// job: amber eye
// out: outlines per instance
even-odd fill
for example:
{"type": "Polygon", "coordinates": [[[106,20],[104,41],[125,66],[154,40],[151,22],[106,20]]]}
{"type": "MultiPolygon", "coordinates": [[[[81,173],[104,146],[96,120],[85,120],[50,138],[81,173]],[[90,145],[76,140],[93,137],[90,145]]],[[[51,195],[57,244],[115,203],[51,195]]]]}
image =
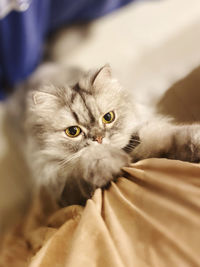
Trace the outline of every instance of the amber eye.
{"type": "Polygon", "coordinates": [[[65,132],[68,137],[73,137],[71,138],[76,137],[81,133],[81,128],[77,126],[70,126],[72,127],[68,127],[65,131],[65,132]]]}
{"type": "Polygon", "coordinates": [[[106,113],[103,117],[102,119],[103,123],[107,124],[113,122],[115,118],[115,115],[113,111],[106,113]]]}

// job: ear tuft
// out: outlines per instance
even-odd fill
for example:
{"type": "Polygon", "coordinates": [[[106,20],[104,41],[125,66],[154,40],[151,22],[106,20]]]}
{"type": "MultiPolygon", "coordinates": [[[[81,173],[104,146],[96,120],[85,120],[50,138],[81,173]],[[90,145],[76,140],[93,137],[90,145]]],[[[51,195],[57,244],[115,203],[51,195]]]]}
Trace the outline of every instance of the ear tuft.
{"type": "Polygon", "coordinates": [[[37,91],[38,92],[34,92],[32,96],[33,101],[35,105],[42,104],[45,100],[47,94],[43,92],[37,91]]]}
{"type": "Polygon", "coordinates": [[[38,93],[37,92],[33,94],[32,95],[33,102],[36,106],[38,104],[38,100],[37,97],[38,93]]]}
{"type": "Polygon", "coordinates": [[[96,87],[97,86],[103,84],[106,80],[111,79],[112,75],[112,73],[111,68],[109,64],[107,64],[105,65],[97,71],[93,78],[92,83],[92,85],[96,87]]]}
{"type": "Polygon", "coordinates": [[[45,102],[54,100],[56,98],[55,91],[56,90],[55,86],[51,85],[47,85],[43,86],[37,90],[36,90],[30,93],[32,94],[30,95],[34,104],[37,105],[45,103],[45,102]]]}

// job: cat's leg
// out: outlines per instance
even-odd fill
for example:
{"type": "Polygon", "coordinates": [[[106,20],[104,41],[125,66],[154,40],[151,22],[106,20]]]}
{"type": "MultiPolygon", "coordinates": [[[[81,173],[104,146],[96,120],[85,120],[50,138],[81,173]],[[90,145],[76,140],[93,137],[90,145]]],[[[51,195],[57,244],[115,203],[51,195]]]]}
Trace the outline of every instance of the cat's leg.
{"type": "Polygon", "coordinates": [[[103,187],[107,185],[112,179],[118,176],[122,173],[121,168],[128,165],[130,159],[128,155],[121,149],[116,148],[108,145],[95,145],[97,146],[92,146],[88,148],[84,151],[79,159],[79,175],[86,181],[90,183],[96,187],[103,187]]]}
{"type": "Polygon", "coordinates": [[[126,166],[130,163],[130,159],[129,155],[122,150],[106,145],[98,144],[95,146],[91,146],[84,149],[81,156],[73,163],[74,167],[69,175],[70,179],[67,180],[63,192],[61,199],[62,205],[77,204],[84,204],[85,200],[91,197],[96,188],[102,188],[106,186],[113,180],[118,177],[122,174],[122,167],[126,166]]]}
{"type": "Polygon", "coordinates": [[[140,144],[132,151],[131,156],[133,161],[137,161],[142,159],[156,157],[161,158],[165,158],[174,159],[192,162],[200,162],[200,125],[174,125],[168,122],[160,121],[154,121],[156,122],[148,123],[139,129],[138,133],[140,140],[140,144]]]}

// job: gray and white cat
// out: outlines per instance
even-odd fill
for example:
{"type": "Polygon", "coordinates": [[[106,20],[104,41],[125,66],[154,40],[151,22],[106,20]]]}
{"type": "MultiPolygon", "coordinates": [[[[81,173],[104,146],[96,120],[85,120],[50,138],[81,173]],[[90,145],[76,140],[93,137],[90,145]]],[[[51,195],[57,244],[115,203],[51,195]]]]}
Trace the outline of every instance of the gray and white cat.
{"type": "Polygon", "coordinates": [[[99,70],[86,73],[72,86],[63,82],[59,75],[51,79],[47,81],[37,82],[28,90],[23,107],[24,119],[23,123],[26,154],[36,179],[50,190],[57,200],[64,205],[84,203],[86,199],[90,197],[96,188],[108,185],[110,181],[118,177],[121,173],[122,167],[126,166],[131,162],[152,157],[163,157],[193,162],[199,162],[200,156],[199,146],[200,142],[200,129],[199,125],[184,126],[174,125],[167,119],[152,115],[139,105],[133,101],[129,94],[121,87],[117,80],[112,77],[110,65],[106,65],[99,70]]]}

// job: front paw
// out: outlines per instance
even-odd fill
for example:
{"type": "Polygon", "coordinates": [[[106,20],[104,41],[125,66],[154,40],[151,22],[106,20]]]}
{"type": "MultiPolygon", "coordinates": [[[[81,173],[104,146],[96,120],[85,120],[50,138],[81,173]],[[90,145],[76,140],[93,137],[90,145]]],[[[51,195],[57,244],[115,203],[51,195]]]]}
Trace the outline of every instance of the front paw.
{"type": "Polygon", "coordinates": [[[121,168],[128,165],[130,161],[128,154],[121,150],[116,148],[104,145],[97,145],[99,146],[92,147],[86,150],[81,160],[82,162],[81,166],[85,166],[82,170],[82,177],[85,181],[89,183],[95,188],[104,187],[108,184],[114,179],[120,176],[122,172],[121,168]]]}
{"type": "Polygon", "coordinates": [[[87,199],[89,199],[93,194],[96,188],[101,188],[106,186],[114,179],[118,177],[122,174],[121,168],[129,165],[130,161],[129,155],[122,150],[105,145],[95,145],[97,146],[86,147],[83,153],[74,166],[71,174],[67,180],[64,187],[59,203],[64,206],[75,204],[84,205],[87,199]]]}
{"type": "Polygon", "coordinates": [[[146,149],[145,148],[141,143],[140,145],[137,145],[139,146],[135,148],[131,153],[131,160],[132,162],[136,162],[143,159],[150,157],[150,154],[148,150],[146,149]]]}

